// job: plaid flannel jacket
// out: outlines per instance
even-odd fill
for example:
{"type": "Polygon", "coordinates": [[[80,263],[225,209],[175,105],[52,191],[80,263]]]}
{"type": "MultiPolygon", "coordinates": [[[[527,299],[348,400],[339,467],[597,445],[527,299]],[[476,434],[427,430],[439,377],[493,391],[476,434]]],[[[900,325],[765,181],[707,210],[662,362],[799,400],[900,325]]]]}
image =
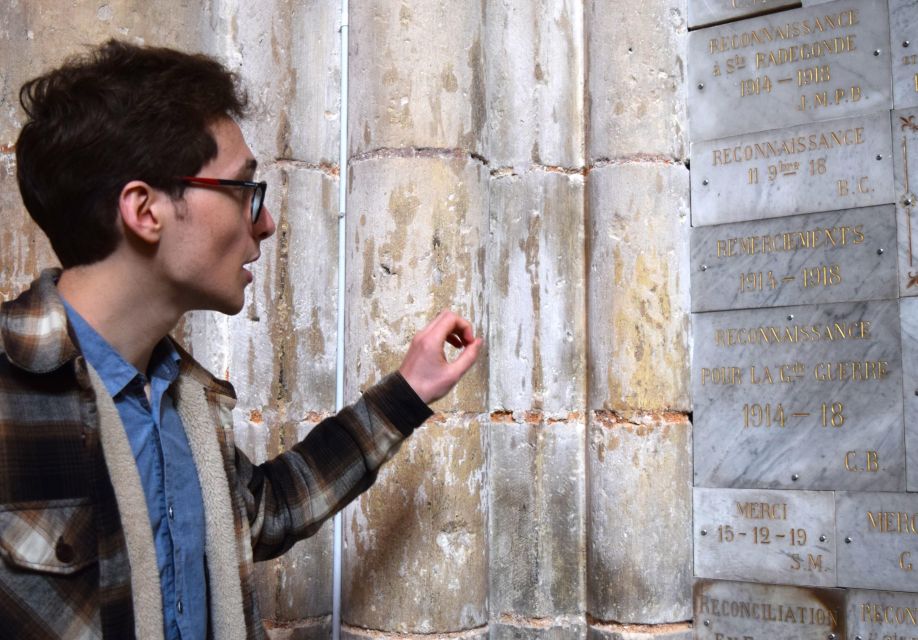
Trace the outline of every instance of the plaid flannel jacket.
{"type": "MultiPolygon", "coordinates": [[[[0,623],[0,638],[161,638],[163,633],[160,589],[151,530],[139,476],[118,413],[96,374],[81,356],[69,332],[66,314],[56,289],[57,271],[47,270],[19,298],[0,306],[0,623]]],[[[217,640],[265,637],[255,598],[252,562],[280,555],[299,539],[315,533],[323,522],[373,483],[379,466],[393,455],[403,439],[431,413],[397,373],[367,391],[358,402],[316,426],[303,441],[276,458],[256,467],[234,446],[231,410],[236,402],[232,385],[211,376],[186,353],[182,353],[181,372],[172,392],[187,433],[201,483],[205,511],[210,633],[217,640]]]]}

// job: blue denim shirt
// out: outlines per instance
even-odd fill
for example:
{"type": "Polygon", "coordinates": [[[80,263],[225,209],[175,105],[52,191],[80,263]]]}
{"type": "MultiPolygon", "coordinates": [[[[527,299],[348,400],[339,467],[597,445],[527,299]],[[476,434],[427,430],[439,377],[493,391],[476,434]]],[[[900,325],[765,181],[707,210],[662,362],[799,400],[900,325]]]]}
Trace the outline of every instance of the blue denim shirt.
{"type": "MultiPolygon", "coordinates": [[[[153,533],[161,585],[165,636],[168,640],[205,638],[208,618],[206,596],[204,545],[205,528],[202,496],[197,472],[181,419],[172,402],[169,388],[178,376],[180,357],[168,340],[162,340],[153,351],[148,370],[152,398],[148,401],[144,388],[148,378],[125,360],[65,301],[64,305],[83,355],[98,373],[113,399],[125,428],[143,486],[153,533]]],[[[137,515],[122,513],[123,518],[137,515]]]]}

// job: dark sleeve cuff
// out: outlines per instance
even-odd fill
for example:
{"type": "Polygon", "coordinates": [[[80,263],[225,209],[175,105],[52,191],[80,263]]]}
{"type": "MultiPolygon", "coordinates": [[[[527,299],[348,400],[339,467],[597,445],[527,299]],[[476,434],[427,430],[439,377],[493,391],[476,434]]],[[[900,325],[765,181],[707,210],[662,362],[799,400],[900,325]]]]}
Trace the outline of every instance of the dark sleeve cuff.
{"type": "Polygon", "coordinates": [[[365,392],[364,398],[380,411],[405,437],[410,436],[414,430],[433,414],[430,408],[422,401],[397,370],[385,377],[382,381],[365,392]]]}

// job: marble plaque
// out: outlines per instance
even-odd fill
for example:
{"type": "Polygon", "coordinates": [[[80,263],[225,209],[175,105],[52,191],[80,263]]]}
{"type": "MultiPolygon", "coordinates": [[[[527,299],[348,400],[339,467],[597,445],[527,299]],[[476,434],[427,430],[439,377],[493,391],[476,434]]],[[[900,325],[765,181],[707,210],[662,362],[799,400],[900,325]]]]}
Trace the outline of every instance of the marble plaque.
{"type": "Polygon", "coordinates": [[[795,7],[800,5],[799,0],[688,0],[687,9],[687,22],[690,29],[743,18],[788,7],[795,7]]]}
{"type": "Polygon", "coordinates": [[[891,134],[889,111],[874,114],[692,144],[691,173],[692,224],[696,226],[760,219],[823,211],[829,211],[891,203],[895,201],[891,134]]]}
{"type": "Polygon", "coordinates": [[[918,491],[918,298],[903,298],[900,302],[904,388],[904,411],[907,463],[907,491],[918,491]]]}
{"type": "Polygon", "coordinates": [[[880,640],[884,639],[907,640],[918,640],[918,594],[912,593],[853,589],[847,592],[846,622],[847,626],[847,638],[853,640],[859,636],[862,640],[880,640]]]}
{"type": "Polygon", "coordinates": [[[694,314],[694,353],[692,372],[694,415],[694,470],[696,486],[904,491],[905,469],[899,302],[890,300],[694,314]]]}
{"type": "Polygon", "coordinates": [[[918,106],[918,0],[889,0],[890,27],[891,37],[893,92],[894,104],[896,109],[918,106]]]}
{"type": "Polygon", "coordinates": [[[871,492],[836,492],[836,536],[838,586],[918,592],[918,494],[871,492]]]}
{"type": "Polygon", "coordinates": [[[837,640],[844,640],[845,616],[845,592],[840,589],[812,588],[707,580],[697,580],[693,590],[694,628],[696,640],[826,640],[834,635],[837,640]]]}
{"type": "Polygon", "coordinates": [[[901,297],[918,295],[918,108],[892,112],[892,131],[893,151],[899,246],[899,289],[901,297]]]}
{"type": "Polygon", "coordinates": [[[760,131],[890,109],[892,105],[888,0],[839,0],[817,6],[776,13],[691,32],[688,37],[688,58],[687,107],[691,140],[709,140],[746,132],[760,131]]]}
{"type": "Polygon", "coordinates": [[[701,227],[694,228],[691,233],[691,291],[692,311],[706,311],[890,298],[896,298],[898,293],[896,259],[892,247],[896,246],[896,213],[893,204],[840,212],[809,214],[770,220],[701,227]]]}
{"type": "Polygon", "coordinates": [[[696,487],[693,491],[694,513],[694,559],[695,573],[697,577],[816,586],[835,586],[835,559],[834,500],[831,492],[758,490],[750,489],[712,489],[696,487]]]}

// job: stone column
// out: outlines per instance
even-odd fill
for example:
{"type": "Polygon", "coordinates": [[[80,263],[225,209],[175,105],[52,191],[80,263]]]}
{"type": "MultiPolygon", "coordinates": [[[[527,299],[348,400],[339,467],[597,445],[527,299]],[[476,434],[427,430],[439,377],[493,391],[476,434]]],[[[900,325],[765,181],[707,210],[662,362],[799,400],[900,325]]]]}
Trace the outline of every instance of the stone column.
{"type": "MultiPolygon", "coordinates": [[[[227,376],[235,385],[239,399],[235,415],[236,443],[256,462],[276,456],[303,438],[318,421],[334,412],[336,334],[339,95],[340,69],[339,40],[340,4],[335,0],[307,3],[279,0],[254,5],[224,0],[204,5],[200,17],[203,39],[196,45],[239,72],[249,92],[251,115],[241,128],[259,163],[259,176],[269,183],[266,204],[277,223],[277,235],[262,244],[262,257],[253,269],[255,281],[248,291],[244,310],[233,318],[211,313],[196,313],[185,325],[185,334],[195,353],[213,371],[227,376]]],[[[278,560],[256,564],[261,612],[271,638],[327,638],[331,635],[333,527],[329,521],[314,537],[299,543],[278,560]]]]}
{"type": "Polygon", "coordinates": [[[589,107],[588,268],[589,384],[587,602],[590,639],[690,638],[691,596],[691,456],[689,387],[688,172],[684,164],[683,50],[686,30],[684,0],[656,0],[642,4],[640,10],[610,11],[606,3],[586,2],[589,107]]]}
{"type": "Polygon", "coordinates": [[[490,523],[489,527],[491,638],[578,638],[584,636],[585,576],[584,412],[586,395],[584,218],[583,15],[581,2],[558,0],[528,3],[495,0],[487,4],[488,159],[491,167],[489,270],[490,344],[490,523]]]}
{"type": "MultiPolygon", "coordinates": [[[[350,117],[347,254],[347,398],[351,398],[398,366],[413,334],[446,306],[471,319],[479,336],[487,329],[485,289],[488,171],[480,156],[484,113],[481,6],[477,3],[413,3],[380,0],[350,4],[350,117]]],[[[436,414],[381,471],[377,484],[344,512],[345,548],[343,610],[344,638],[389,637],[393,634],[456,634],[461,638],[487,635],[486,476],[487,431],[481,421],[486,410],[487,362],[479,364],[451,394],[435,405],[436,414]]]]}

